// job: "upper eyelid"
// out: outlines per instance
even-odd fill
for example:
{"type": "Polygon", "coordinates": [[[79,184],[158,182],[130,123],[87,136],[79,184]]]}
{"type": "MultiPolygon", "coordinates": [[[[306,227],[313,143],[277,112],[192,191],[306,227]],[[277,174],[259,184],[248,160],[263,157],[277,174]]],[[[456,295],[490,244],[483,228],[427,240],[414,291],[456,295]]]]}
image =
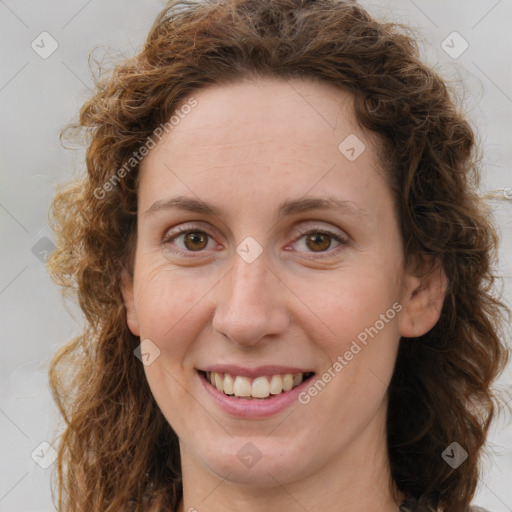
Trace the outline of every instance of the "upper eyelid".
{"type": "Polygon", "coordinates": [[[326,234],[330,234],[338,236],[341,238],[348,238],[348,235],[343,230],[331,228],[320,225],[316,225],[314,226],[310,226],[306,228],[298,229],[297,231],[300,236],[313,232],[316,230],[319,232],[325,232],[326,234]]]}
{"type": "Polygon", "coordinates": [[[163,232],[165,237],[170,231],[175,231],[171,236],[177,236],[184,232],[196,230],[197,231],[202,231],[206,232],[210,231],[220,236],[219,230],[210,224],[204,221],[191,221],[190,223],[186,222],[172,228],[167,229],[163,232]]]}
{"type": "MultiPolygon", "coordinates": [[[[176,232],[172,234],[173,237],[177,236],[183,232],[195,230],[208,232],[209,229],[220,236],[222,236],[219,230],[206,221],[190,221],[179,225],[174,228],[169,228],[164,231],[164,236],[165,238],[170,231],[176,229],[176,232]]],[[[328,227],[319,223],[324,221],[305,221],[317,224],[306,225],[307,227],[293,227],[294,236],[298,234],[299,237],[309,233],[313,230],[324,231],[330,234],[336,235],[342,238],[349,238],[349,235],[345,231],[335,227],[328,227]]]]}

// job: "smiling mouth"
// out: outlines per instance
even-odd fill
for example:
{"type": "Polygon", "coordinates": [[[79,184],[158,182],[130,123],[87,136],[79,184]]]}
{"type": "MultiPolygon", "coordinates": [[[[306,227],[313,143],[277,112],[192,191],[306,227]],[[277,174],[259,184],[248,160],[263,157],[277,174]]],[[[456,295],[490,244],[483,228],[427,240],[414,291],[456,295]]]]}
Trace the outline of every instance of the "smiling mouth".
{"type": "Polygon", "coordinates": [[[210,385],[226,395],[247,400],[267,400],[290,391],[304,382],[314,376],[314,372],[289,374],[280,374],[261,376],[253,378],[231,375],[226,373],[208,372],[199,370],[201,377],[205,379],[210,385]]]}

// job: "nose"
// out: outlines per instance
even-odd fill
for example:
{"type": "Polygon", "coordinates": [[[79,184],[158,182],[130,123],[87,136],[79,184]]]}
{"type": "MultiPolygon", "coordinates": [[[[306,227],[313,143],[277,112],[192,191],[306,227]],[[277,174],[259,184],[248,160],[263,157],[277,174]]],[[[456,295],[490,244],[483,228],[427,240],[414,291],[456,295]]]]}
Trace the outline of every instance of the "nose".
{"type": "Polygon", "coordinates": [[[290,314],[287,308],[285,293],[286,287],[266,264],[266,260],[262,255],[250,264],[235,254],[233,268],[219,286],[216,306],[212,324],[214,331],[226,336],[230,341],[239,345],[251,346],[260,343],[262,339],[285,333],[289,327],[290,321],[290,314]]]}

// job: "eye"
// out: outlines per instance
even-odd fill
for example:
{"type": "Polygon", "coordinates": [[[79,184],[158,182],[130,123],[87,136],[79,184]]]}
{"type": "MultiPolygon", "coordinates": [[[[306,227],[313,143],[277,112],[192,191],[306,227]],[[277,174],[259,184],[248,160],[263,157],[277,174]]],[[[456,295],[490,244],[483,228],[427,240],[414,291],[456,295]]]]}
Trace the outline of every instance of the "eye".
{"type": "Polygon", "coordinates": [[[348,239],[340,234],[323,229],[316,228],[302,233],[300,237],[296,240],[294,244],[299,250],[303,250],[306,252],[323,254],[327,252],[327,255],[330,256],[344,246],[348,245],[348,239]]]}
{"type": "MultiPolygon", "coordinates": [[[[348,238],[339,233],[330,231],[320,227],[316,227],[304,232],[299,232],[300,236],[292,244],[295,250],[317,255],[314,257],[330,257],[349,244],[348,238]]],[[[184,256],[193,257],[195,253],[200,253],[208,249],[214,249],[216,246],[216,242],[208,232],[197,227],[192,226],[188,227],[178,227],[177,232],[166,234],[161,244],[173,252],[184,256]]],[[[286,247],[285,250],[291,250],[286,247]]]]}
{"type": "Polygon", "coordinates": [[[165,246],[170,244],[177,246],[178,250],[182,252],[200,252],[206,249],[211,249],[215,247],[215,243],[208,233],[202,230],[197,229],[186,229],[178,228],[179,233],[166,236],[162,242],[165,246]]]}

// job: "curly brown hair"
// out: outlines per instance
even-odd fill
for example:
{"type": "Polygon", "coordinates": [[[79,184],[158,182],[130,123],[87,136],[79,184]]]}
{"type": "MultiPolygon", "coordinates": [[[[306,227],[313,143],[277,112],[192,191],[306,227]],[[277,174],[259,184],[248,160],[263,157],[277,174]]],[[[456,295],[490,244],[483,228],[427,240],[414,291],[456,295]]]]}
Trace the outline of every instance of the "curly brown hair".
{"type": "Polygon", "coordinates": [[[121,290],[122,271],[132,272],[137,218],[137,165],[127,164],[153,134],[194,91],[214,83],[229,83],[248,76],[288,78],[305,77],[332,83],[353,95],[359,124],[377,135],[400,220],[406,261],[411,263],[427,255],[442,265],[449,282],[441,316],[434,329],[411,343],[402,339],[389,392],[388,451],[393,482],[402,493],[418,500],[418,510],[464,511],[474,495],[479,473],[478,462],[498,401],[490,386],[506,364],[509,355],[501,333],[504,306],[493,293],[493,268],[497,237],[487,208],[478,194],[478,159],[474,133],[444,81],[419,59],[417,44],[405,26],[376,21],[356,3],[331,0],[232,0],[212,2],[171,2],[156,19],[141,53],[117,66],[97,82],[95,95],[82,106],[79,124],[67,127],[88,135],[87,175],[60,189],[52,205],[57,248],[47,265],[56,282],[76,296],[87,321],[82,334],[57,352],[48,373],[53,394],[66,423],[57,451],[58,511],[174,510],[183,495],[178,439],[155,402],[134,350],[141,341],[128,330],[121,290]],[[458,441],[469,454],[464,464],[453,470],[440,455],[452,441],[458,441]]]}

